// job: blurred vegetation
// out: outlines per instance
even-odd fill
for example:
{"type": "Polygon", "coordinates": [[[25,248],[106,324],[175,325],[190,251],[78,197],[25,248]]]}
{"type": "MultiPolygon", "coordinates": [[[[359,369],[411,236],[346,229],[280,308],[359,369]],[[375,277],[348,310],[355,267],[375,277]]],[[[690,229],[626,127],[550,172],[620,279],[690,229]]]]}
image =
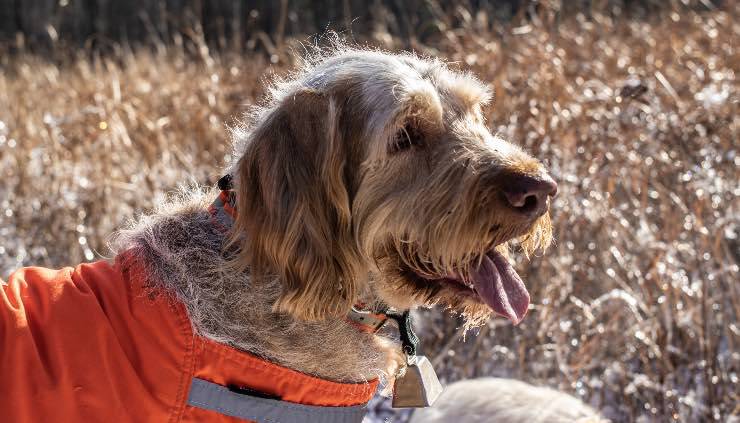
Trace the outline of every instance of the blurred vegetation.
{"type": "Polygon", "coordinates": [[[687,9],[704,10],[723,6],[725,0],[458,0],[451,1],[425,0],[144,0],[121,1],[100,0],[0,0],[0,41],[5,40],[5,48],[44,50],[51,48],[84,46],[105,50],[118,43],[139,44],[179,42],[190,40],[200,32],[210,47],[267,51],[272,54],[287,37],[300,37],[332,30],[362,39],[388,33],[400,47],[409,48],[443,38],[448,30],[461,27],[469,19],[480,15],[490,22],[529,19],[543,19],[552,24],[580,12],[591,18],[595,13],[636,18],[646,18],[664,10],[680,6],[687,9]]]}
{"type": "MultiPolygon", "coordinates": [[[[459,68],[472,70],[495,89],[496,104],[486,111],[492,130],[524,146],[548,165],[561,188],[552,208],[556,242],[545,255],[517,263],[533,297],[533,310],[516,329],[499,318],[464,339],[455,319],[435,312],[425,312],[423,344],[444,381],[486,375],[511,376],[573,392],[616,421],[723,421],[738,415],[740,359],[739,292],[740,156],[738,152],[738,89],[740,6],[735,2],[577,2],[583,9],[557,1],[513,2],[400,2],[373,2],[365,7],[377,17],[352,36],[386,49],[408,48],[444,58],[459,68]],[[388,11],[393,7],[409,7],[406,18],[388,11]]],[[[229,150],[227,127],[262,93],[264,77],[288,72],[306,37],[293,35],[321,32],[328,17],[310,17],[314,10],[354,17],[361,2],[317,2],[313,8],[290,1],[282,31],[273,23],[285,3],[275,2],[258,13],[262,30],[240,24],[239,36],[214,35],[204,17],[176,24],[168,18],[165,32],[150,13],[145,46],[83,35],[69,37],[85,48],[72,49],[64,25],[57,26],[51,53],[29,42],[31,33],[10,39],[0,60],[0,278],[22,265],[62,266],[106,255],[106,236],[134,215],[149,208],[177,185],[191,180],[213,185],[229,150]],[[333,3],[350,5],[349,14],[333,3]]],[[[212,7],[233,2],[202,2],[212,7]]],[[[64,7],[83,7],[72,0],[64,7]]]]}

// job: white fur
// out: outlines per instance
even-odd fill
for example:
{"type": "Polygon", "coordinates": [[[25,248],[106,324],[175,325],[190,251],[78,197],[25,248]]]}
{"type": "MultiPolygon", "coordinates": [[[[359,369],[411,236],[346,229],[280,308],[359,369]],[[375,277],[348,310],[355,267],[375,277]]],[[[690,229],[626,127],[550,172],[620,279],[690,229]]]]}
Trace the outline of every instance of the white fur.
{"type": "Polygon", "coordinates": [[[482,378],[457,382],[446,387],[442,395],[432,408],[416,410],[410,423],[583,423],[598,423],[607,421],[593,409],[574,397],[546,387],[536,387],[517,380],[497,378],[482,378]]]}

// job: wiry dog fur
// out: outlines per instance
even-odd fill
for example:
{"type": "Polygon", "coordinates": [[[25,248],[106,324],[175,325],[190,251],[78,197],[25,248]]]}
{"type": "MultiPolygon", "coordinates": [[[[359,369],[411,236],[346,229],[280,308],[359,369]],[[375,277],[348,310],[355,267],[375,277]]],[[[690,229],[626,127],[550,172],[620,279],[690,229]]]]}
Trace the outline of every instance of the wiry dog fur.
{"type": "Polygon", "coordinates": [[[508,241],[519,238],[526,253],[548,244],[550,237],[549,217],[524,217],[506,204],[499,189],[513,175],[545,175],[542,165],[515,146],[489,133],[480,110],[490,99],[490,91],[470,74],[455,72],[441,62],[410,55],[339,47],[309,56],[297,72],[273,84],[264,103],[254,111],[247,124],[234,131],[235,155],[229,171],[235,178],[238,218],[228,239],[212,227],[206,208],[217,193],[194,190],[120,234],[114,244],[115,251],[135,249],[154,283],[172,292],[186,305],[195,329],[203,336],[241,348],[297,370],[338,381],[360,381],[394,371],[401,355],[387,338],[358,332],[342,318],[359,299],[371,304],[380,301],[400,309],[440,303],[466,315],[471,325],[483,321],[492,311],[465,287],[434,281],[435,276],[454,272],[464,277],[492,247],[504,252],[508,241]]]}

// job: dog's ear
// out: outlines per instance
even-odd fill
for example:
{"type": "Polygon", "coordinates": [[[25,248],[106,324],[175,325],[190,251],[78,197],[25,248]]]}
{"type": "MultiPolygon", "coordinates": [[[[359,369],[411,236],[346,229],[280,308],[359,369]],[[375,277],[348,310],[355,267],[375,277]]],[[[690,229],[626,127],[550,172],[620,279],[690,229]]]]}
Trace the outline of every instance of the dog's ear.
{"type": "Polygon", "coordinates": [[[303,89],[285,98],[252,132],[245,151],[237,165],[236,177],[238,215],[233,239],[240,248],[236,261],[251,272],[253,284],[270,277],[280,278],[284,288],[274,307],[274,311],[288,313],[305,320],[317,320],[345,315],[353,304],[365,274],[353,234],[350,202],[345,175],[347,147],[342,141],[338,123],[339,113],[334,102],[324,94],[308,89],[303,89]]]}

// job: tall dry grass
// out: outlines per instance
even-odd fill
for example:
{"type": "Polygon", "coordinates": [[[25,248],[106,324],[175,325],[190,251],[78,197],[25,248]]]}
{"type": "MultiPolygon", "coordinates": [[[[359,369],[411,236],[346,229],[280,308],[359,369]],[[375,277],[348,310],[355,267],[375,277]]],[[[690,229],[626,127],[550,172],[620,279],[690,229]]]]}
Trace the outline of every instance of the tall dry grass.
{"type": "MultiPolygon", "coordinates": [[[[443,34],[434,45],[416,45],[422,53],[442,56],[474,71],[495,88],[496,105],[487,112],[493,129],[524,146],[547,163],[561,187],[552,212],[557,241],[546,255],[518,263],[532,294],[534,308],[523,324],[514,329],[502,320],[494,320],[476,336],[462,337],[457,320],[426,312],[424,346],[445,381],[483,375],[508,375],[574,392],[616,421],[722,421],[738,413],[740,285],[738,279],[740,204],[738,137],[739,6],[731,4],[724,9],[697,13],[674,8],[646,21],[633,21],[595,13],[592,18],[578,16],[555,23],[546,17],[508,26],[460,9],[452,25],[439,18],[443,34]]],[[[180,45],[133,51],[123,48],[102,58],[88,51],[50,58],[21,53],[0,61],[0,278],[22,265],[62,266],[106,255],[105,237],[137,213],[145,210],[179,183],[214,183],[229,147],[225,126],[262,92],[261,77],[272,71],[280,73],[290,67],[290,56],[284,48],[273,67],[262,55],[210,51],[195,33],[192,50],[180,45]]],[[[392,47],[396,40],[378,31],[374,42],[392,47]]]]}

